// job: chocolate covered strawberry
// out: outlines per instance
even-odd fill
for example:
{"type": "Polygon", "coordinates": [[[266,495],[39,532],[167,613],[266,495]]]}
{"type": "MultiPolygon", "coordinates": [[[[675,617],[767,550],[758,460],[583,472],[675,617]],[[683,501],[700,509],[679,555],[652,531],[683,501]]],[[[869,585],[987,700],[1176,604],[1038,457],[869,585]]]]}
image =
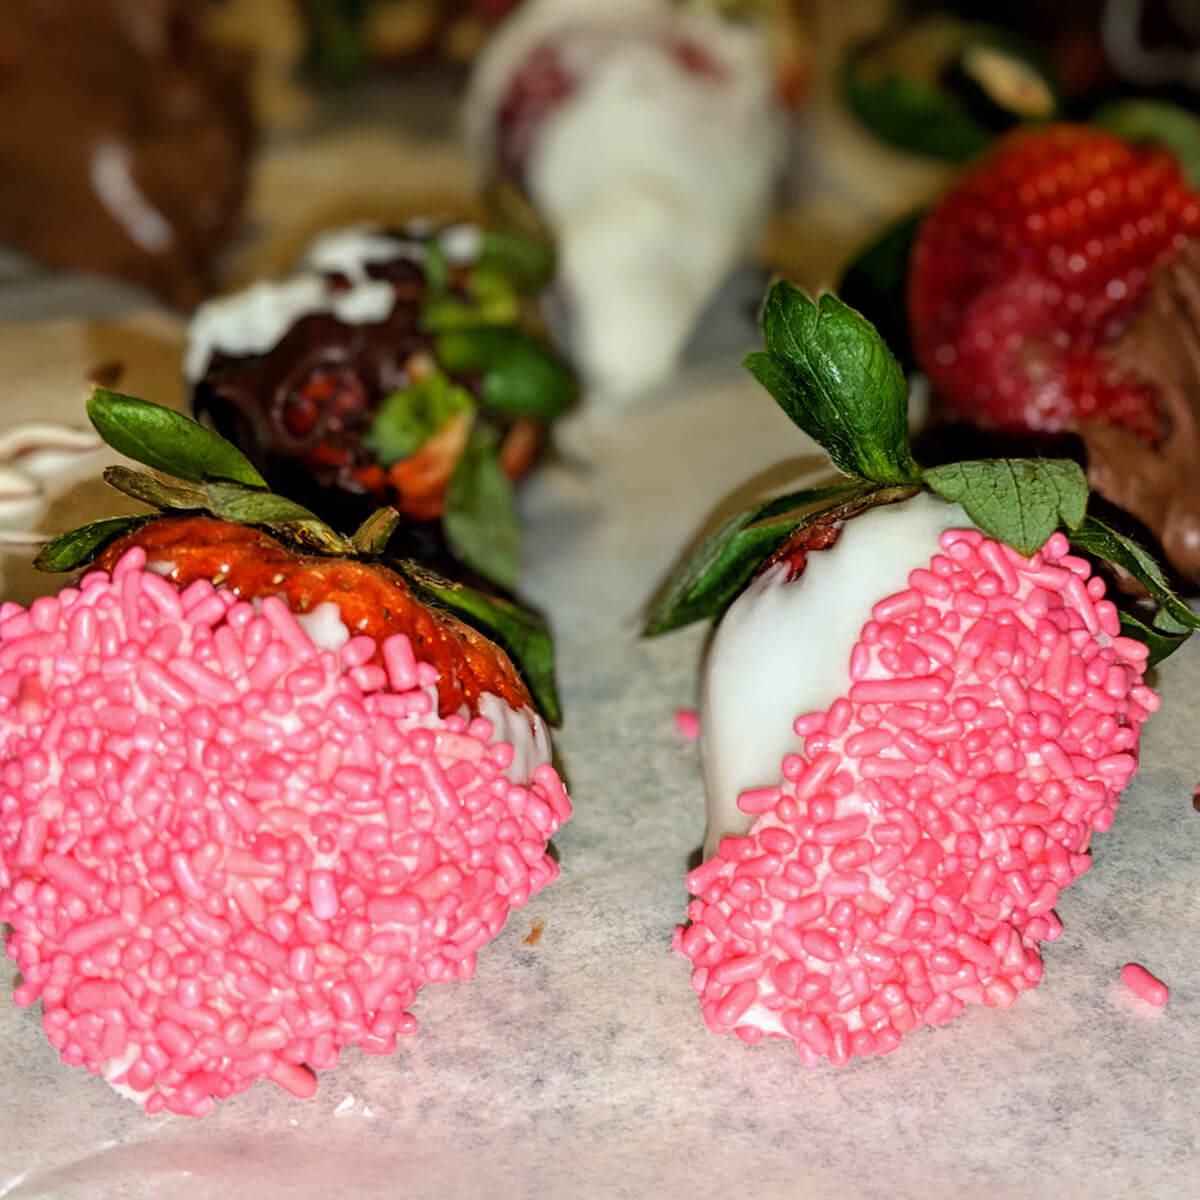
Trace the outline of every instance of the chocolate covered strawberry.
{"type": "Polygon", "coordinates": [[[1001,140],[932,210],[918,228],[907,280],[907,313],[914,354],[952,417],[1006,433],[1077,433],[1085,445],[1090,486],[1150,529],[1176,570],[1194,582],[1200,579],[1200,503],[1190,494],[1200,461],[1195,451],[1197,374],[1185,365],[1197,346],[1195,240],[1200,231],[1200,202],[1175,155],[1166,148],[1129,142],[1097,127],[1065,124],[1020,131],[1001,140]]]}
{"type": "Polygon", "coordinates": [[[325,232],[309,246],[299,271],[281,281],[263,281],[199,307],[190,325],[184,369],[196,415],[238,444],[270,482],[298,495],[328,520],[356,524],[378,504],[388,504],[421,523],[428,543],[447,546],[451,556],[502,586],[515,587],[520,541],[512,487],[533,464],[545,427],[575,401],[574,377],[546,344],[522,326],[527,294],[537,287],[548,265],[545,249],[521,238],[485,232],[471,225],[412,222],[397,231],[364,224],[325,232]]]}
{"type": "Polygon", "coordinates": [[[115,518],[64,535],[47,546],[41,564],[55,571],[93,564],[79,583],[25,607],[0,604],[0,919],[12,927],[5,946],[22,971],[16,1003],[42,1002],[46,1035],[68,1064],[84,1066],[156,1111],[197,1115],[263,1077],[305,1097],[347,1044],[384,1055],[417,1024],[408,1010],[423,983],[470,978],[478,950],[500,930],[508,914],[558,875],[545,846],[571,811],[530,686],[554,713],[545,630],[515,609],[383,556],[395,518],[382,513],[347,540],[294,504],[265,490],[252,465],[231,446],[176,413],[100,391],[88,411],[109,442],[183,482],[111,467],[109,481],[172,514],[115,518]],[[507,654],[480,629],[499,635],[531,669],[527,684],[507,654]]]}
{"type": "Polygon", "coordinates": [[[1140,726],[1158,705],[1143,672],[1198,624],[1142,551],[1086,514],[1087,488],[1079,467],[1063,460],[986,460],[922,469],[910,458],[905,431],[906,392],[901,369],[863,318],[829,296],[817,307],[784,283],[772,291],[765,314],[767,348],[747,363],[796,423],[824,444],[843,480],[766,502],[712,534],[669,586],[651,618],[650,633],[720,615],[703,683],[700,731],[709,819],[704,863],[687,877],[694,898],[676,944],[694,963],[693,984],[710,1028],[754,1042],[768,1034],[793,1039],[805,1064],[891,1051],[909,1029],[948,1020],[970,1002],[1006,1006],[1041,977],[1040,944],[1062,932],[1052,910],[1062,889],[1088,867],[1091,833],[1106,830],[1136,765],[1140,726]],[[1162,605],[1152,627],[1119,612],[1086,554],[1118,562],[1138,575],[1162,605]]]}

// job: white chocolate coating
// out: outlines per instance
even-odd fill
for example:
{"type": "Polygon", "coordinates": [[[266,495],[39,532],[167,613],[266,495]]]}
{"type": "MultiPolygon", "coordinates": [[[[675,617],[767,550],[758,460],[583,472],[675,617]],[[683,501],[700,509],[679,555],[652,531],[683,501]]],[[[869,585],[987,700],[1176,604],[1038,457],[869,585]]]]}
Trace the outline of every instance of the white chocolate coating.
{"type": "Polygon", "coordinates": [[[756,819],[737,808],[737,797],[745,790],[779,783],[783,758],[800,748],[791,724],[800,714],[824,710],[848,688],[850,654],[876,602],[905,589],[910,571],[926,564],[938,553],[942,532],[972,525],[961,508],[924,492],[907,501],[875,508],[844,524],[833,547],[810,554],[803,574],[787,583],[787,567],[780,564],[756,579],[731,606],[720,623],[708,653],[701,695],[700,744],[708,806],[705,858],[713,855],[722,836],[745,834],[756,819]]]}
{"type": "Polygon", "coordinates": [[[336,291],[321,274],[307,272],[279,282],[260,281],[237,293],[205,302],[198,307],[189,326],[184,361],[184,378],[190,386],[203,377],[213,353],[220,352],[234,357],[269,352],[298,320],[307,315],[327,312],[352,325],[385,321],[395,304],[395,290],[387,281],[366,280],[336,291]]]}
{"type": "Polygon", "coordinates": [[[334,601],[323,601],[308,612],[295,614],[296,621],[318,649],[337,651],[350,639],[350,631],[341,618],[341,610],[334,601]]]}
{"type": "Polygon", "coordinates": [[[574,320],[573,336],[580,367],[598,393],[618,399],[642,392],[670,372],[700,311],[723,278],[749,250],[766,213],[780,158],[781,132],[774,109],[763,41],[757,29],[725,22],[708,13],[649,0],[622,0],[601,6],[577,0],[532,0],[505,24],[481,60],[468,103],[467,131],[481,164],[489,163],[493,154],[491,121],[512,77],[537,45],[550,38],[577,85],[539,126],[526,168],[530,197],[557,237],[561,286],[574,320]],[[715,65],[715,72],[689,71],[674,48],[683,40],[696,47],[715,65]]]}
{"type": "Polygon", "coordinates": [[[368,263],[392,261],[399,258],[409,258],[418,263],[424,260],[426,252],[423,242],[390,234],[371,222],[354,225],[324,231],[313,240],[303,254],[300,264],[302,269],[318,273],[341,274],[352,283],[364,282],[369,278],[364,268],[368,263]]]}
{"type": "Polygon", "coordinates": [[[528,783],[537,767],[551,761],[552,754],[548,730],[541,717],[529,708],[514,710],[501,698],[489,693],[479,695],[478,706],[480,715],[493,724],[492,742],[508,742],[513,748],[513,761],[504,773],[514,782],[528,783]]]}

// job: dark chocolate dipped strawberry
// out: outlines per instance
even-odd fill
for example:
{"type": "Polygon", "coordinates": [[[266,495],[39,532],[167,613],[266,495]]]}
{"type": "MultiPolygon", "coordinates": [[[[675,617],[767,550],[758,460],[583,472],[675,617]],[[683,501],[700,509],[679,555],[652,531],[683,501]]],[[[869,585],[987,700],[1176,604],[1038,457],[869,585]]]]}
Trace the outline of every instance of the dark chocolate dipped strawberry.
{"type": "Polygon", "coordinates": [[[695,620],[721,618],[708,653],[701,698],[700,743],[710,814],[704,862],[688,876],[690,921],[675,943],[694,963],[693,983],[709,1026],[752,1043],[767,1035],[791,1038],[806,1064],[890,1052],[912,1028],[948,1021],[971,1002],[1005,1007],[1042,976],[1039,945],[1062,932],[1053,912],[1060,891],[1088,867],[1091,833],[1106,830],[1136,765],[1140,727],[1158,703],[1143,674],[1200,623],[1169,590],[1146,552],[1088,515],[1085,477],[1070,460],[993,459],[920,468],[907,447],[905,382],[899,366],[866,320],[831,296],[816,305],[782,283],[772,291],[764,317],[767,348],[746,362],[796,424],[824,445],[841,478],[827,486],[780,496],[732,519],[703,543],[668,585],[651,615],[648,632],[660,633],[695,620]],[[1135,574],[1158,602],[1158,612],[1121,613],[1093,564],[1108,560],[1135,574]]]}
{"type": "Polygon", "coordinates": [[[41,1002],[46,1035],[68,1064],[84,1066],[154,1111],[200,1115],[263,1077],[305,1097],[347,1044],[385,1055],[417,1024],[408,1010],[423,983],[470,978],[478,951],[528,898],[558,875],[546,843],[571,812],[532,693],[555,716],[549,645],[544,628],[520,610],[386,557],[396,514],[379,513],[348,539],[267,488],[237,449],[177,413],[99,390],[88,413],[111,445],[178,479],[110,467],[108,480],[161,512],[97,522],[54,539],[39,560],[49,571],[91,567],[78,583],[30,605],[0,604],[0,919],[12,927],[5,946],[21,969],[17,1004],[41,1002]]]}
{"type": "Polygon", "coordinates": [[[546,344],[520,328],[526,296],[540,284],[548,264],[543,250],[529,242],[463,225],[439,227],[412,222],[401,232],[363,226],[327,232],[312,244],[298,273],[280,282],[260,282],[242,292],[202,305],[191,323],[185,367],[197,416],[240,445],[269,481],[279,483],[336,524],[354,524],[382,503],[424,523],[427,546],[447,545],[450,554],[483,576],[510,588],[516,583],[520,543],[511,487],[532,466],[545,426],[575,401],[575,382],[546,344]]]}

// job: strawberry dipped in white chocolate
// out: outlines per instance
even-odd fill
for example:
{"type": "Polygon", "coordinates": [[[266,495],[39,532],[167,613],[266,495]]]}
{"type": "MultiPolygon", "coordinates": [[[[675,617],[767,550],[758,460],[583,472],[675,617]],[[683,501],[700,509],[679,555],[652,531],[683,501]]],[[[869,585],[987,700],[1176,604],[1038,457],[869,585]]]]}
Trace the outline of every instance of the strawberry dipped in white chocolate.
{"type": "Polygon", "coordinates": [[[762,30],[721,18],[705,3],[677,5],[663,0],[529,0],[502,26],[478,62],[467,106],[467,134],[484,178],[514,183],[536,209],[556,240],[560,291],[570,314],[572,342],[581,371],[596,391],[610,397],[632,396],[669,374],[701,309],[726,275],[750,250],[765,218],[780,160],[781,132],[762,30]]]}
{"type": "MultiPolygon", "coordinates": [[[[546,843],[571,812],[541,718],[507,654],[480,633],[417,599],[417,589],[445,590],[423,572],[419,584],[368,556],[303,554],[252,526],[191,516],[116,519],[133,525],[96,556],[96,526],[62,536],[47,551],[52,568],[79,554],[96,561],[79,583],[30,605],[0,604],[0,919],[13,927],[5,946],[22,971],[14,1000],[24,1007],[41,999],[45,1033],[68,1065],[82,1065],[154,1112],[199,1115],[263,1077],[304,1098],[316,1091],[315,1070],[334,1068],[345,1045],[384,1055],[417,1024],[409,1009],[423,983],[471,978],[478,950],[500,931],[508,915],[558,875],[546,843]]],[[[136,430],[161,469],[175,452],[154,431],[191,423],[121,397],[120,423],[136,430]]],[[[249,466],[228,447],[218,457],[181,453],[176,464],[204,462],[223,476],[249,466]]],[[[282,515],[282,497],[251,491],[282,515]]],[[[292,509],[317,537],[335,535],[292,509]]]]}
{"type": "Polygon", "coordinates": [[[795,732],[775,717],[780,711],[809,712],[828,707],[843,689],[851,650],[872,611],[872,596],[905,590],[914,561],[933,558],[944,530],[968,523],[960,507],[920,494],[905,502],[877,507],[837,526],[837,544],[809,555],[800,573],[792,560],[779,561],[761,573],[726,611],[709,649],[702,686],[701,745],[709,818],[704,850],[713,855],[722,837],[747,832],[754,818],[737,806],[740,793],[775,782],[783,757],[795,748],[795,732]]]}
{"type": "MultiPolygon", "coordinates": [[[[1159,702],[1143,680],[1150,649],[1125,633],[1103,579],[1055,525],[1064,525],[1079,548],[1126,565],[1142,553],[1085,514],[1086,486],[1076,465],[1052,460],[988,460],[923,470],[910,459],[903,431],[903,381],[881,342],[861,317],[828,297],[819,308],[782,284],[767,305],[767,351],[748,362],[799,424],[824,443],[847,482],[763,505],[713,537],[666,593],[651,622],[654,632],[727,607],[710,649],[703,687],[700,739],[709,807],[705,860],[686,881],[694,898],[675,944],[693,963],[692,983],[709,1027],[755,1043],[767,1034],[793,1039],[804,1064],[891,1052],[910,1029],[948,1021],[971,1002],[1005,1007],[1042,978],[1040,944],[1062,933],[1053,909],[1061,891],[1090,866],[1091,834],[1107,830],[1136,765],[1141,726],[1159,702]]],[[[1180,604],[1161,588],[1153,593],[1174,609],[1180,604]]]]}

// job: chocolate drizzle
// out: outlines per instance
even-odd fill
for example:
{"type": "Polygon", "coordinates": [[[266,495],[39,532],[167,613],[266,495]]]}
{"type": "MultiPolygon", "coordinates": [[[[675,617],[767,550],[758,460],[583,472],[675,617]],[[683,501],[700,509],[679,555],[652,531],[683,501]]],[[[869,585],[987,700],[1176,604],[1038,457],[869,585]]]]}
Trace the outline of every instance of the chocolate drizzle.
{"type": "Polygon", "coordinates": [[[1157,387],[1166,432],[1156,445],[1104,421],[1087,422],[1078,429],[1086,450],[1088,481],[1094,490],[1139,521],[1157,538],[1172,567],[1193,584],[1200,584],[1200,241],[1192,241],[1174,260],[1154,273],[1145,304],[1125,333],[1107,351],[1115,367],[1139,376],[1157,387]]]}
{"type": "Polygon", "coordinates": [[[252,130],[246,84],[248,63],[241,54],[208,40],[201,28],[201,4],[193,0],[5,0],[0,6],[0,157],[0,240],[54,265],[113,274],[151,288],[181,306],[190,306],[209,291],[211,261],[234,231],[244,196],[252,130]]]}

